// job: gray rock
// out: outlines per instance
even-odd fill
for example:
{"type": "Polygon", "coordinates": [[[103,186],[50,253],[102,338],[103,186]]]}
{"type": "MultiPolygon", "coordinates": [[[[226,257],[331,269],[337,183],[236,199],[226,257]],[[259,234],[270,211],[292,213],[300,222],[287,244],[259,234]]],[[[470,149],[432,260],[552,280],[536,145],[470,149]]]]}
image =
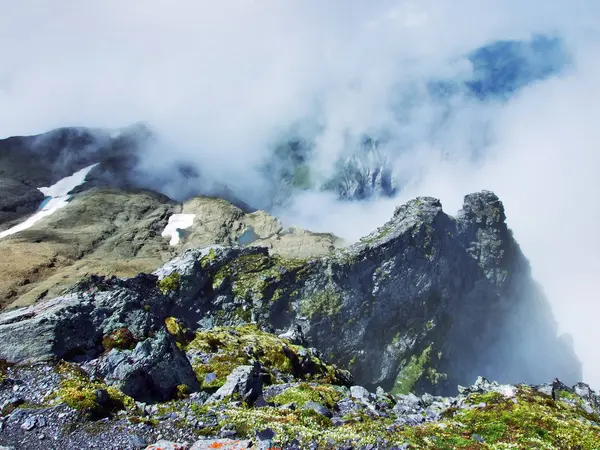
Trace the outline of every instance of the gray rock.
{"type": "Polygon", "coordinates": [[[99,389],[95,391],[96,402],[102,407],[106,406],[110,401],[110,396],[108,392],[103,389],[99,389]]]}
{"type": "Polygon", "coordinates": [[[225,384],[221,387],[208,399],[206,403],[212,403],[227,399],[242,399],[251,405],[262,395],[262,383],[260,375],[260,364],[256,363],[252,366],[240,366],[234,369],[231,374],[227,377],[225,384]]]}
{"type": "Polygon", "coordinates": [[[121,391],[137,400],[149,403],[168,400],[175,397],[177,385],[187,385],[190,392],[199,389],[199,384],[189,361],[183,352],[179,349],[171,336],[162,330],[154,337],[138,343],[135,349],[121,351],[113,349],[97,368],[98,372],[105,377],[107,383],[117,386],[121,391]]]}
{"type": "Polygon", "coordinates": [[[475,440],[479,443],[485,443],[485,439],[479,435],[477,434],[473,434],[472,437],[475,440]]]}
{"type": "Polygon", "coordinates": [[[5,411],[5,408],[9,408],[11,409],[18,406],[23,404],[26,401],[22,397],[12,396],[0,404],[0,411],[5,411]]]}
{"type": "Polygon", "coordinates": [[[14,224],[13,222],[23,218],[25,216],[36,211],[44,199],[44,195],[38,189],[19,180],[14,178],[0,175],[0,192],[2,192],[2,196],[0,196],[0,231],[14,224]]]}
{"type": "Polygon", "coordinates": [[[216,380],[217,378],[216,374],[213,372],[212,372],[205,375],[204,382],[206,384],[210,383],[216,380]]]}
{"type": "Polygon", "coordinates": [[[34,416],[30,416],[21,424],[21,428],[26,431],[30,431],[36,427],[36,419],[34,416]]]}
{"type": "Polygon", "coordinates": [[[277,335],[281,338],[287,339],[293,344],[305,346],[306,344],[306,340],[300,326],[296,324],[292,324],[288,330],[284,333],[277,335]]]}
{"type": "Polygon", "coordinates": [[[332,414],[330,410],[325,406],[319,403],[311,401],[308,402],[307,402],[303,405],[303,409],[310,410],[314,411],[323,416],[330,418],[332,417],[332,414]]]}
{"type": "Polygon", "coordinates": [[[128,437],[128,441],[129,445],[136,449],[142,449],[146,447],[147,445],[145,438],[137,434],[133,434],[129,436],[128,437]]]}
{"type": "Polygon", "coordinates": [[[73,354],[84,355],[84,359],[90,359],[99,355],[103,349],[99,344],[103,336],[125,327],[135,336],[143,337],[164,327],[164,319],[167,315],[168,304],[156,289],[156,277],[142,274],[126,280],[91,277],[72,289],[72,293],[27,307],[0,314],[0,358],[17,363],[25,363],[69,357],[73,354]],[[141,308],[147,304],[150,308],[141,308]]]}
{"type": "Polygon", "coordinates": [[[371,395],[368,390],[361,386],[351,386],[350,391],[351,398],[352,397],[360,400],[369,401],[371,396],[371,395]]]}

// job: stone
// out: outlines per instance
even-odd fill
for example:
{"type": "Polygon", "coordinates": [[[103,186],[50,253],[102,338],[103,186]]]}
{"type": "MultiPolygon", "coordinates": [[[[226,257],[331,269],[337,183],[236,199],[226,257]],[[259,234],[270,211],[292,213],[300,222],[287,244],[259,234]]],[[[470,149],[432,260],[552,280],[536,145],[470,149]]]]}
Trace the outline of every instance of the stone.
{"type": "Polygon", "coordinates": [[[228,399],[233,399],[237,398],[242,399],[251,405],[262,395],[262,382],[260,374],[260,364],[256,363],[251,366],[239,366],[235,368],[227,378],[225,384],[216,391],[205,403],[212,403],[228,399]]]}
{"type": "Polygon", "coordinates": [[[21,428],[26,431],[29,431],[33,430],[36,426],[36,419],[34,416],[30,416],[21,424],[21,428]]]}
{"type": "Polygon", "coordinates": [[[361,400],[365,401],[369,401],[370,399],[370,394],[368,390],[361,386],[351,386],[350,391],[351,398],[352,397],[361,400]]]}
{"type": "Polygon", "coordinates": [[[309,401],[304,404],[302,409],[314,411],[323,416],[330,418],[332,417],[332,414],[330,410],[325,406],[323,404],[312,401],[309,401]]]}
{"type": "Polygon", "coordinates": [[[99,389],[95,391],[96,402],[102,407],[106,406],[110,401],[110,396],[108,392],[104,389],[99,389]]]}
{"type": "Polygon", "coordinates": [[[146,448],[147,444],[145,438],[137,434],[130,434],[127,439],[129,444],[129,445],[136,449],[141,449],[146,448]]]}
{"type": "Polygon", "coordinates": [[[120,350],[113,349],[97,369],[105,378],[107,383],[117,386],[121,391],[137,400],[149,403],[169,400],[175,397],[178,385],[186,385],[191,392],[199,389],[199,384],[190,363],[185,354],[177,346],[173,338],[164,331],[160,331],[156,336],[139,343],[133,350],[120,350]]]}

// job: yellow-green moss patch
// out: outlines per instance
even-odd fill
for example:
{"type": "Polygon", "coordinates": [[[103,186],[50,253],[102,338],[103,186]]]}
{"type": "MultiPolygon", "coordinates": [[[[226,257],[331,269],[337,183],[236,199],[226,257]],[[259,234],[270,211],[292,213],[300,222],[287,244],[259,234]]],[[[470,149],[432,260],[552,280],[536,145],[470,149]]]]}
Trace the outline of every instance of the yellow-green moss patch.
{"type": "Polygon", "coordinates": [[[273,257],[263,254],[251,254],[241,256],[229,262],[217,270],[213,277],[213,289],[219,289],[225,280],[230,280],[232,293],[239,298],[249,299],[258,298],[270,298],[277,301],[285,292],[277,286],[286,276],[295,279],[300,272],[306,265],[306,261],[273,257]]]}
{"type": "Polygon", "coordinates": [[[278,405],[282,405],[290,403],[294,403],[298,406],[302,406],[308,402],[314,402],[322,404],[330,408],[332,408],[336,402],[342,398],[342,394],[337,390],[331,386],[325,385],[317,385],[305,383],[301,383],[300,385],[288,388],[280,394],[270,399],[270,401],[278,405]]]}
{"type": "Polygon", "coordinates": [[[177,291],[180,287],[181,277],[180,273],[174,272],[169,275],[163,278],[162,280],[158,281],[157,285],[159,289],[163,295],[167,295],[168,293],[177,291]]]}
{"type": "Polygon", "coordinates": [[[135,406],[134,400],[113,386],[108,386],[104,383],[99,381],[91,381],[85,372],[76,366],[66,362],[62,362],[57,365],[56,369],[63,377],[59,389],[51,394],[49,399],[56,399],[66,404],[72,408],[92,415],[101,414],[109,410],[129,409],[135,406]],[[105,390],[108,394],[110,399],[109,404],[105,406],[101,406],[98,402],[96,394],[96,390],[105,390]]]}
{"type": "MultiPolygon", "coordinates": [[[[334,428],[331,421],[313,412],[300,409],[292,410],[273,407],[252,408],[223,405],[219,408],[220,426],[227,426],[236,430],[241,437],[252,436],[256,429],[271,428],[275,433],[275,445],[282,446],[297,438],[302,446],[314,441],[325,448],[335,448],[347,444],[358,446],[374,444],[381,439],[387,441],[389,446],[409,444],[411,449],[447,450],[461,449],[506,449],[591,450],[600,448],[600,426],[596,423],[600,418],[595,415],[590,415],[580,408],[561,401],[554,402],[550,397],[526,387],[520,387],[515,400],[496,393],[472,394],[465,403],[473,405],[472,409],[451,409],[440,422],[413,427],[393,427],[394,417],[375,417],[362,410],[343,419],[347,422],[334,428]]],[[[289,389],[278,398],[276,403],[315,401],[319,397],[322,403],[328,403],[327,399],[318,388],[303,386],[289,389]]],[[[194,412],[201,415],[207,411],[201,407],[194,412]]],[[[335,401],[335,395],[330,400],[335,401]]]]}
{"type": "Polygon", "coordinates": [[[137,342],[137,340],[130,331],[126,328],[120,328],[114,332],[104,336],[102,340],[102,344],[105,350],[109,351],[114,348],[122,350],[134,348],[137,342]]]}
{"type": "Polygon", "coordinates": [[[328,383],[337,384],[342,383],[343,373],[334,366],[328,365],[318,358],[309,356],[307,351],[301,347],[290,343],[286,340],[262,331],[255,325],[245,325],[236,327],[217,327],[210,330],[197,332],[195,339],[186,346],[186,350],[198,350],[211,356],[206,363],[194,362],[193,366],[199,381],[206,387],[220,387],[234,368],[240,365],[252,364],[254,360],[259,361],[273,380],[277,379],[278,373],[285,374],[301,379],[320,380],[328,383]],[[305,364],[304,368],[300,368],[300,361],[304,358],[309,358],[309,364],[305,364]],[[305,367],[310,367],[309,372],[305,367]]]}

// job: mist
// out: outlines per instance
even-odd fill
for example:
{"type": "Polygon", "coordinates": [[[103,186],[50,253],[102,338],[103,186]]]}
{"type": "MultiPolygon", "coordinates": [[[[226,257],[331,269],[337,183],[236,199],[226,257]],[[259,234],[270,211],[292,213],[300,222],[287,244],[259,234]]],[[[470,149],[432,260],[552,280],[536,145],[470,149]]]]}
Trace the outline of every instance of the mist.
{"type": "MultiPolygon", "coordinates": [[[[224,183],[244,201],[259,208],[269,206],[270,181],[262,168],[276,144],[293,130],[314,145],[309,167],[317,180],[325,179],[333,173],[336,162],[353,150],[365,135],[378,136],[393,166],[399,192],[395,198],[379,198],[363,202],[341,202],[334,194],[311,190],[296,194],[284,208],[275,211],[286,223],[337,234],[352,241],[386,222],[397,205],[417,195],[438,196],[449,214],[459,210],[464,194],[483,189],[494,190],[505,204],[509,224],[549,298],[562,331],[573,335],[578,356],[584,361],[584,380],[600,388],[600,362],[594,350],[600,336],[597,324],[600,237],[596,231],[600,214],[597,205],[600,130],[600,61],[600,6],[596,0],[568,0],[518,2],[514,0],[328,1],[230,0],[226,2],[144,0],[91,2],[31,0],[19,3],[0,0],[0,137],[33,134],[64,126],[121,128],[143,120],[160,138],[148,148],[142,169],[158,179],[172,162],[186,161],[206,175],[199,190],[210,191],[215,183],[224,183]],[[499,41],[533,42],[538,35],[560,43],[541,59],[538,52],[516,49],[532,74],[499,92],[486,91],[478,81],[473,52],[499,41]],[[451,93],[431,94],[431,84],[448,82],[451,93]]],[[[171,183],[163,191],[173,197],[194,188],[171,183]]]]}

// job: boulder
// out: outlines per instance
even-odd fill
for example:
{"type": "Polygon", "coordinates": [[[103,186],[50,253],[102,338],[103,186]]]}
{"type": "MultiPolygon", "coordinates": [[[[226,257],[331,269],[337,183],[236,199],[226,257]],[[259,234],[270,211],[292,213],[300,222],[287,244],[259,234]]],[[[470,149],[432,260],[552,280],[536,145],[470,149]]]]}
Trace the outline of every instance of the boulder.
{"type": "Polygon", "coordinates": [[[251,405],[262,395],[262,390],[261,369],[260,364],[256,363],[253,365],[240,366],[234,369],[228,377],[224,385],[217,390],[205,403],[212,403],[224,400],[238,399],[242,400],[251,405]]]}
{"type": "Polygon", "coordinates": [[[189,391],[199,390],[199,383],[187,357],[178,347],[174,339],[164,331],[160,331],[155,337],[147,339],[137,344],[133,350],[120,350],[114,349],[98,364],[97,373],[102,375],[107,383],[118,387],[122,392],[136,400],[150,403],[169,400],[175,397],[178,386],[185,385],[189,391]]]}

